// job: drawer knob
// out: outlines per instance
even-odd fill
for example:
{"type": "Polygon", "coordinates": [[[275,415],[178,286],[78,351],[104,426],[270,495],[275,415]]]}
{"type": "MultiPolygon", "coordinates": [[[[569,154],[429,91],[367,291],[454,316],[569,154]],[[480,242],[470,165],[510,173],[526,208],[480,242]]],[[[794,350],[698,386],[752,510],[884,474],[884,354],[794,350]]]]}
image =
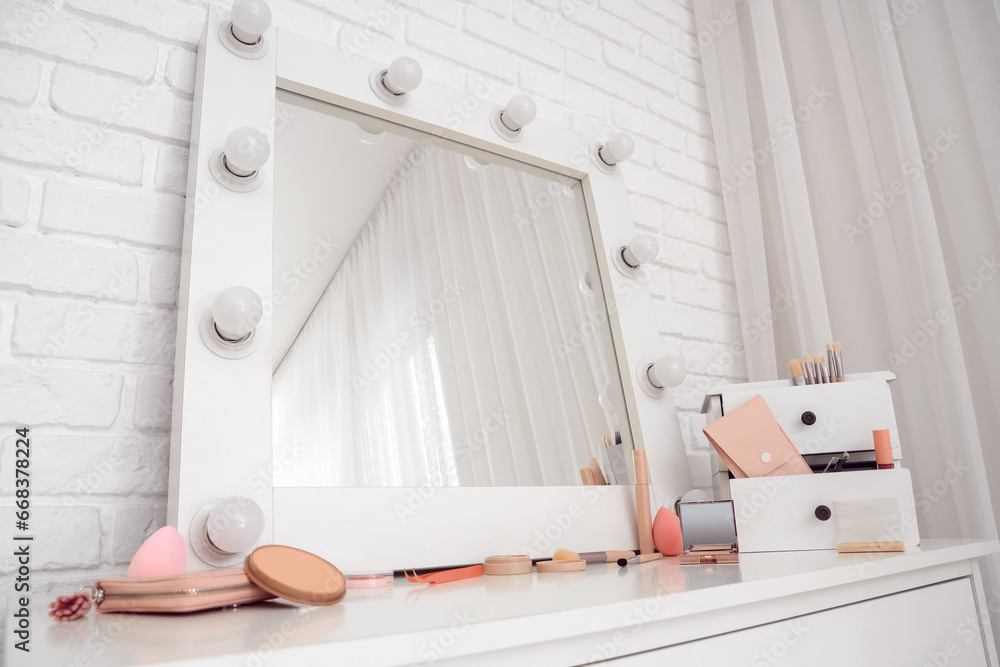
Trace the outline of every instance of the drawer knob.
{"type": "Polygon", "coordinates": [[[815,424],[817,419],[815,414],[811,411],[804,411],[801,416],[801,420],[804,425],[809,426],[815,424]]]}
{"type": "Polygon", "coordinates": [[[832,515],[832,511],[828,506],[824,505],[818,505],[815,510],[815,517],[821,521],[826,521],[830,519],[832,515]]]}

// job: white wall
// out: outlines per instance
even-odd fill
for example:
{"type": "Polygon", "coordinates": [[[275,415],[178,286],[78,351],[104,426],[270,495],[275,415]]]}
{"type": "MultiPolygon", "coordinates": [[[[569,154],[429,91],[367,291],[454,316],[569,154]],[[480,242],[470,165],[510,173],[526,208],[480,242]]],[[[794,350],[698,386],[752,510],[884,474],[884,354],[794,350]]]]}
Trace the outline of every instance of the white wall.
{"type": "MultiPolygon", "coordinates": [[[[86,579],[123,569],[146,534],[164,522],[177,291],[195,53],[206,8],[196,0],[2,0],[0,11],[0,442],[0,504],[13,506],[13,428],[32,427],[32,533],[36,534],[35,578],[86,579]]],[[[540,117],[597,137],[619,128],[635,135],[638,150],[624,171],[636,224],[660,237],[662,249],[651,281],[665,351],[682,351],[692,375],[675,394],[697,484],[708,485],[707,458],[698,410],[703,389],[714,381],[746,378],[727,235],[690,0],[398,0],[271,0],[277,25],[385,61],[402,52],[420,59],[427,77],[499,102],[522,90],[537,100],[540,117]]],[[[14,564],[4,555],[0,571],[8,577],[14,564]]]]}

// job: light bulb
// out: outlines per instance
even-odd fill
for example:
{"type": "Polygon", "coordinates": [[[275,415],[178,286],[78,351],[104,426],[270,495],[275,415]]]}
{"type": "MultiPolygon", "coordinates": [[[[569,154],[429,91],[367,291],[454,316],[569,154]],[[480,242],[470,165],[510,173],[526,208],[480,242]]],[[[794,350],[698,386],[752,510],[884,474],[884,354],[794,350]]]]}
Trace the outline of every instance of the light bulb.
{"type": "Polygon", "coordinates": [[[683,358],[677,355],[665,355],[655,362],[650,370],[651,379],[656,381],[653,383],[663,388],[673,388],[678,386],[686,379],[687,371],[683,358]]]}
{"type": "Polygon", "coordinates": [[[253,290],[240,286],[232,286],[226,288],[219,293],[212,306],[212,318],[216,329],[221,337],[228,341],[237,341],[243,339],[257,327],[263,317],[263,305],[261,300],[253,290]]]}
{"type": "Polygon", "coordinates": [[[391,92],[397,95],[408,93],[416,89],[422,80],[422,70],[420,65],[414,58],[403,56],[392,61],[382,81],[385,87],[391,92]]]}
{"type": "Polygon", "coordinates": [[[649,263],[655,260],[659,249],[658,242],[655,237],[647,234],[637,234],[629,244],[628,249],[639,263],[649,263]]]}
{"type": "Polygon", "coordinates": [[[224,154],[226,166],[235,176],[248,176],[263,166],[268,160],[270,153],[270,146],[267,138],[261,131],[251,127],[239,127],[229,134],[224,145],[224,154]]]}
{"type": "Polygon", "coordinates": [[[634,150],[634,143],[632,139],[628,134],[620,133],[611,137],[599,150],[599,154],[602,160],[609,165],[614,165],[627,159],[631,156],[634,150]]]}
{"type": "Polygon", "coordinates": [[[236,0],[232,7],[231,14],[233,34],[238,40],[246,44],[256,44],[262,35],[270,27],[272,18],[271,11],[267,3],[263,0],[236,0]]]}
{"type": "Polygon", "coordinates": [[[712,500],[712,498],[708,493],[701,489],[692,489],[683,494],[680,500],[683,503],[704,502],[712,500]]]}
{"type": "Polygon", "coordinates": [[[511,98],[501,115],[501,119],[505,126],[512,131],[516,131],[529,124],[535,119],[537,112],[537,108],[535,102],[528,95],[518,94],[511,98]]]}
{"type": "Polygon", "coordinates": [[[205,526],[208,539],[215,548],[222,552],[235,554],[248,550],[260,539],[264,528],[264,514],[258,504],[246,497],[232,497],[222,500],[208,513],[205,526]]]}
{"type": "Polygon", "coordinates": [[[607,385],[599,391],[598,398],[600,406],[607,412],[614,412],[616,408],[616,402],[613,395],[613,391],[611,385],[607,385]]]}

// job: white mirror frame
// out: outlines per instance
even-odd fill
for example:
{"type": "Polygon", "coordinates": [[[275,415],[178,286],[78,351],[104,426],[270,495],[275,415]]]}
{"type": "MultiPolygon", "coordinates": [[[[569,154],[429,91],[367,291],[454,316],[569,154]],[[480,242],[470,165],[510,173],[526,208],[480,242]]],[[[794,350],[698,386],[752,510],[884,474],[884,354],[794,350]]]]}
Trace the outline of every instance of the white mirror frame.
{"type": "Polygon", "coordinates": [[[192,520],[205,505],[230,496],[247,496],[262,506],[267,522],[259,544],[280,543],[306,549],[325,557],[346,573],[476,563],[493,554],[526,553],[534,558],[550,557],[559,546],[579,552],[638,547],[633,486],[350,488],[272,488],[270,319],[266,315],[256,332],[261,344],[243,359],[225,359],[208,350],[199,333],[200,322],[220,290],[233,284],[251,287],[267,304],[272,293],[273,137],[285,121],[275,117],[275,90],[280,88],[435,134],[581,180],[598,256],[635,447],[646,449],[655,508],[693,487],[672,396],[652,398],[642,392],[633,371],[642,359],[661,357],[661,345],[646,281],[626,279],[610,269],[610,255],[636,235],[620,168],[605,174],[588,157],[596,140],[539,120],[524,129],[519,143],[504,143],[490,126],[490,114],[503,106],[425,79],[404,106],[387,105],[369,87],[369,74],[382,64],[274,27],[265,35],[271,46],[261,59],[247,60],[227,50],[218,37],[220,25],[229,21],[228,11],[212,6],[199,48],[180,289],[168,519],[188,541],[189,570],[209,567],[190,550],[192,520]],[[272,156],[259,174],[262,184],[253,192],[233,192],[218,186],[210,172],[210,157],[239,125],[260,128],[271,138],[272,156]]]}

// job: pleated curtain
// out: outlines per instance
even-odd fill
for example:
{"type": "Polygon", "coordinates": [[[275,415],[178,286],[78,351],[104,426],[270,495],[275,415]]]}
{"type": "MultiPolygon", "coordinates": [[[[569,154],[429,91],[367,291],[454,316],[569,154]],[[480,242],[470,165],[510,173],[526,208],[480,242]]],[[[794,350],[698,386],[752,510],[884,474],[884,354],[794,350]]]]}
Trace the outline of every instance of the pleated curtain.
{"type": "Polygon", "coordinates": [[[491,486],[579,484],[579,469],[602,448],[601,437],[617,425],[614,415],[603,410],[598,398],[612,377],[607,317],[581,279],[588,270],[596,277],[593,245],[577,189],[497,164],[485,165],[445,148],[419,143],[408,156],[277,370],[272,383],[275,446],[289,453],[277,472],[276,486],[491,486]]]}
{"type": "MultiPolygon", "coordinates": [[[[1000,26],[997,4],[988,0],[780,0],[703,0],[694,3],[701,36],[703,61],[743,320],[774,322],[745,339],[751,381],[788,377],[787,360],[824,351],[824,342],[841,339],[847,372],[891,370],[899,377],[892,387],[904,466],[912,472],[921,538],[996,538],[995,513],[1000,513],[1000,302],[1000,223],[1000,26]]],[[[983,560],[995,634],[1000,635],[1000,558],[983,560]]]]}

